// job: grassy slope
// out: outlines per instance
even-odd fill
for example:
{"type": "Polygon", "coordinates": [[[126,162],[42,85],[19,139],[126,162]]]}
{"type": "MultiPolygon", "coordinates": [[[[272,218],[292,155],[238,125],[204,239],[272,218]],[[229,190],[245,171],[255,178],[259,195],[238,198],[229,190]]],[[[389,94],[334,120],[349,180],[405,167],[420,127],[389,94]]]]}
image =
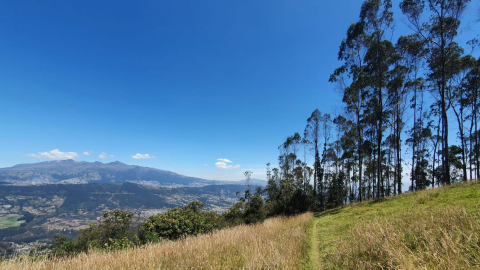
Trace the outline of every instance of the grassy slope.
{"type": "Polygon", "coordinates": [[[250,226],[243,225],[223,230],[210,234],[193,237],[178,241],[166,241],[162,243],[149,245],[134,249],[111,252],[94,251],[87,254],[82,254],[72,258],[54,259],[37,258],[36,260],[30,260],[26,257],[0,262],[0,269],[136,269],[295,269],[306,261],[308,249],[308,229],[313,216],[310,212],[302,215],[290,218],[275,218],[269,219],[262,223],[250,226]]]}
{"type": "Polygon", "coordinates": [[[480,252],[479,248],[480,185],[479,181],[465,184],[459,184],[437,189],[406,194],[382,200],[370,201],[363,202],[317,214],[314,221],[317,241],[317,246],[312,248],[317,249],[318,255],[313,258],[310,252],[312,263],[326,269],[386,269],[390,268],[411,269],[419,268],[450,269],[466,269],[479,268],[480,252]]]}

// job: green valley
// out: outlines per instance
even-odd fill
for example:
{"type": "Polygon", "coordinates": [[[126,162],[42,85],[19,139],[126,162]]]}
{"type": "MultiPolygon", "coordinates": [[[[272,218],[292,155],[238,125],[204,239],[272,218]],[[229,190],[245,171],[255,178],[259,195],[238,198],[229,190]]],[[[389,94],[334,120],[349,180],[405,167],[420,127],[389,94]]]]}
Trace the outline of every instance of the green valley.
{"type": "Polygon", "coordinates": [[[19,226],[26,221],[22,220],[17,220],[22,217],[21,215],[9,214],[11,215],[1,216],[0,217],[0,229],[8,228],[11,227],[15,227],[19,226]]]}

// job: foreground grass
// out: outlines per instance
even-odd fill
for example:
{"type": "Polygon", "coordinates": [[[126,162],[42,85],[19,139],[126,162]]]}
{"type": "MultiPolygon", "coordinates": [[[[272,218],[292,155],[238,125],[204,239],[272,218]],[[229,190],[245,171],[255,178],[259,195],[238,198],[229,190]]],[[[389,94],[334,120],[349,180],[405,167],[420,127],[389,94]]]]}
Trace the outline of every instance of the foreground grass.
{"type": "Polygon", "coordinates": [[[310,258],[326,269],[480,269],[480,182],[454,185],[442,188],[406,194],[382,200],[364,202],[318,214],[315,220],[319,254],[317,258],[310,258]]]}
{"type": "Polygon", "coordinates": [[[177,241],[167,241],[162,243],[149,245],[134,249],[114,252],[103,252],[95,251],[88,254],[82,254],[72,258],[60,259],[41,259],[33,260],[22,258],[0,262],[0,269],[136,269],[296,269],[305,260],[308,250],[308,227],[313,215],[309,213],[290,218],[271,218],[260,224],[249,226],[240,226],[215,232],[215,233],[177,241]]]}

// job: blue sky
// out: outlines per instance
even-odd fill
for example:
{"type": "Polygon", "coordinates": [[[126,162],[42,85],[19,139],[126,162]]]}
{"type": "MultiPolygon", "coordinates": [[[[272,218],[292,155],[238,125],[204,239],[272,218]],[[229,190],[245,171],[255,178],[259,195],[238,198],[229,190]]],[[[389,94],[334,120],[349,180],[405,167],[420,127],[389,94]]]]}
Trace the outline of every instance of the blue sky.
{"type": "MultiPolygon", "coordinates": [[[[251,1],[207,1],[3,1],[0,10],[0,167],[70,157],[77,160],[111,162],[117,160],[125,163],[158,168],[207,179],[240,180],[246,170],[254,171],[253,178],[265,179],[265,163],[277,164],[278,147],[287,135],[303,131],[308,117],[315,108],[328,113],[340,104],[340,96],[327,78],[339,64],[336,59],[339,45],[350,23],[357,20],[362,0],[320,1],[283,1],[273,0],[251,1]]],[[[399,30],[406,29],[400,18],[396,23],[399,30]]]]}

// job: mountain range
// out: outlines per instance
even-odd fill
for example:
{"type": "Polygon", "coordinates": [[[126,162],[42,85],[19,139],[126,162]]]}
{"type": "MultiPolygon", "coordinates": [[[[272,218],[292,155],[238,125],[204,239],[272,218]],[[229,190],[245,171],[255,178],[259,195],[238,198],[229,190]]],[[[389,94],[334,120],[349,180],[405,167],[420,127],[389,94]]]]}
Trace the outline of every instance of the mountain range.
{"type": "MultiPolygon", "coordinates": [[[[5,168],[0,168],[0,181],[13,185],[63,184],[86,184],[90,183],[109,184],[114,184],[133,183],[146,186],[169,187],[199,187],[209,185],[234,184],[238,185],[246,183],[243,181],[227,181],[209,180],[193,177],[185,176],[174,172],[147,167],[143,167],[134,165],[128,165],[118,161],[107,163],[98,162],[75,161],[76,160],[66,160],[50,161],[28,164],[21,164],[5,168]]],[[[266,185],[266,181],[256,179],[252,179],[252,185],[266,185]]]]}
{"type": "MultiPolygon", "coordinates": [[[[186,176],[169,171],[153,168],[129,165],[117,161],[109,163],[68,160],[61,160],[27,164],[22,164],[0,169],[0,253],[2,243],[15,243],[21,252],[27,252],[38,243],[49,243],[55,234],[60,233],[71,238],[81,229],[100,218],[104,212],[119,209],[135,213],[139,221],[155,214],[162,213],[173,207],[181,207],[194,200],[199,200],[205,204],[205,209],[222,213],[239,200],[238,194],[247,190],[246,181],[227,181],[209,180],[186,176]]],[[[252,179],[251,183],[253,188],[265,185],[267,181],[252,179]]]]}

